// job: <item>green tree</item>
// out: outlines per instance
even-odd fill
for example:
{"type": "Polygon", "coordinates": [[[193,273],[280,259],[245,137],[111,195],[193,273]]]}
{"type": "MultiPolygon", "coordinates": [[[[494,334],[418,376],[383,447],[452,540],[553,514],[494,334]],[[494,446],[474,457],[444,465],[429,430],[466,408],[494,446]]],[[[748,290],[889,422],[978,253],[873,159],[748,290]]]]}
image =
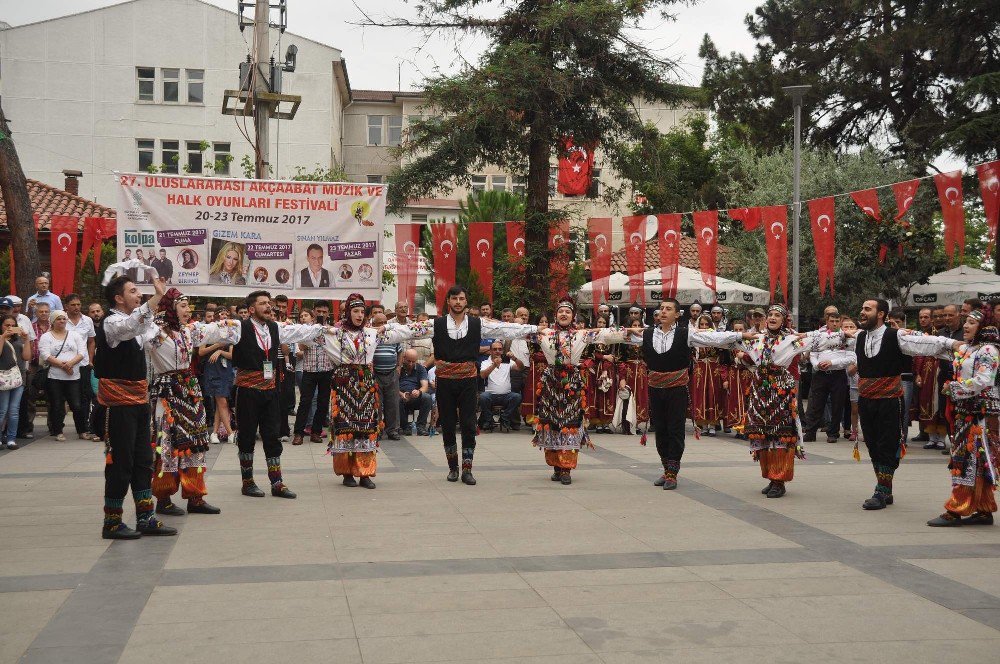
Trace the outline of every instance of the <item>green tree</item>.
{"type": "Polygon", "coordinates": [[[480,60],[452,76],[432,76],[424,86],[427,107],[439,115],[412,123],[405,143],[397,151],[405,165],[389,178],[389,210],[399,210],[410,200],[468,182],[470,174],[491,164],[526,178],[527,286],[532,294],[549,295],[547,235],[549,226],[561,214],[549,211],[549,170],[552,157],[564,150],[562,138],[571,135],[577,146],[599,144],[605,162],[616,169],[622,166],[633,144],[646,134],[632,100],[640,98],[678,104],[692,95],[689,89],[670,83],[674,63],[659,57],[635,39],[634,30],[658,8],[665,11],[680,0],[522,0],[496,3],[496,11],[488,13],[483,0],[419,0],[417,20],[390,19],[381,23],[366,16],[363,24],[423,29],[433,39],[440,30],[481,37],[489,43],[480,60]]]}

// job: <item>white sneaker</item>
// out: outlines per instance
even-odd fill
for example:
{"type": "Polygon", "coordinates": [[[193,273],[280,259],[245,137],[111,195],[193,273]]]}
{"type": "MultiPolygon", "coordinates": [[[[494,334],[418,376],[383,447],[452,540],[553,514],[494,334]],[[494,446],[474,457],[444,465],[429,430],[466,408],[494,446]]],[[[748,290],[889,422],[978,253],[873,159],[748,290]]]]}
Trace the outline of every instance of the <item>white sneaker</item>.
{"type": "Polygon", "coordinates": [[[55,440],[61,442],[67,441],[66,440],[66,438],[64,434],[59,434],[55,436],[55,440]]]}
{"type": "Polygon", "coordinates": [[[217,434],[218,433],[213,432],[210,437],[210,443],[213,444],[219,444],[220,440],[217,434]]]}
{"type": "Polygon", "coordinates": [[[286,443],[290,442],[291,438],[291,437],[286,435],[281,437],[280,440],[281,443],[286,443]]]}
{"type": "Polygon", "coordinates": [[[11,440],[6,443],[6,448],[11,450],[15,450],[19,447],[15,440],[11,440]]]}

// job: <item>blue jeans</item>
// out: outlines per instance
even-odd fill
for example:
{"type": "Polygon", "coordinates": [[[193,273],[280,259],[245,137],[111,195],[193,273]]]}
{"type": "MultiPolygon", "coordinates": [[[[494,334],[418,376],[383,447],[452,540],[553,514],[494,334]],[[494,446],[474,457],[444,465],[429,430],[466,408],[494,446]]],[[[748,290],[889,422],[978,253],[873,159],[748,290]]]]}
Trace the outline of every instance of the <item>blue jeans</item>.
{"type": "Polygon", "coordinates": [[[0,440],[10,442],[15,440],[19,421],[19,412],[21,399],[24,389],[23,385],[12,390],[0,391],[0,423],[6,422],[0,432],[5,432],[0,440]]]}

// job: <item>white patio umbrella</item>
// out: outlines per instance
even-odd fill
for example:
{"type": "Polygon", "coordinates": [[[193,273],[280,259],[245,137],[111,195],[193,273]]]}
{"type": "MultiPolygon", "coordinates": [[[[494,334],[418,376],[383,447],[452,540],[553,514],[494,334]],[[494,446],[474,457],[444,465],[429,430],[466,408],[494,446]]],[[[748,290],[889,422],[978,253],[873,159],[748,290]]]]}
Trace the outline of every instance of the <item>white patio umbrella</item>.
{"type": "Polygon", "coordinates": [[[930,277],[927,284],[918,284],[911,289],[907,299],[907,305],[912,306],[954,304],[961,304],[965,299],[976,298],[989,303],[1000,302],[1000,276],[988,271],[961,265],[960,266],[941,272],[930,277]]]}
{"type": "MultiPolygon", "coordinates": [[[[697,300],[703,303],[717,303],[731,305],[767,305],[770,299],[767,291],[722,277],[717,277],[717,289],[714,294],[703,282],[700,271],[678,265],[677,286],[677,299],[683,303],[689,303],[697,300]]],[[[617,272],[610,275],[608,305],[630,304],[629,276],[617,272]]],[[[656,306],[662,297],[662,285],[660,268],[643,273],[640,278],[643,284],[643,289],[647,306],[656,306]]],[[[577,299],[580,305],[593,305],[595,282],[589,282],[580,288],[577,299]]]]}

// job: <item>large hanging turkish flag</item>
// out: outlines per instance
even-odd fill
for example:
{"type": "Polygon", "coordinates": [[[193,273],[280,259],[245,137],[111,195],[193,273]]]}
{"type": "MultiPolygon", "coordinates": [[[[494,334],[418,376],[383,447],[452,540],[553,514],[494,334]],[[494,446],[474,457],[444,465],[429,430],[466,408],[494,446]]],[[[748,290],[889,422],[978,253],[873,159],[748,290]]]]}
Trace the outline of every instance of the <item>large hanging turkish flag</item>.
{"type": "Polygon", "coordinates": [[[395,236],[397,275],[397,301],[408,302],[410,313],[414,311],[419,259],[418,251],[421,225],[417,224],[396,224],[394,232],[395,236]]]}
{"type": "Polygon", "coordinates": [[[955,247],[958,246],[960,259],[964,257],[965,237],[963,196],[962,191],[962,170],[957,170],[952,172],[934,175],[934,179],[937,189],[941,206],[944,229],[945,252],[949,259],[949,265],[953,264],[955,247]]]}
{"type": "Polygon", "coordinates": [[[607,301],[609,294],[609,285],[611,258],[612,218],[588,218],[588,252],[590,257],[591,275],[593,282],[593,306],[595,313],[601,303],[607,301]]]}
{"type": "Polygon", "coordinates": [[[432,251],[434,262],[434,276],[436,304],[439,314],[443,315],[446,311],[446,294],[450,287],[455,284],[457,259],[457,226],[453,223],[438,223],[431,225],[432,245],[432,251]]]}
{"type": "Polygon", "coordinates": [[[508,259],[514,266],[514,277],[515,285],[522,286],[524,282],[524,262],[526,244],[525,237],[525,222],[521,221],[508,221],[506,224],[506,235],[508,259]]]}
{"type": "Polygon", "coordinates": [[[65,295],[73,291],[77,252],[77,238],[79,217],[53,215],[50,220],[50,247],[52,280],[51,290],[58,295],[65,295]]]}
{"type": "Polygon", "coordinates": [[[787,206],[786,205],[762,207],[762,218],[763,230],[765,234],[770,276],[770,294],[774,294],[780,281],[784,304],[788,302],[787,285],[788,250],[787,243],[787,206]]]}
{"type": "Polygon", "coordinates": [[[833,197],[827,197],[808,201],[812,232],[817,264],[819,284],[821,295],[825,293],[828,284],[832,296],[834,292],[835,231],[834,214],[835,202],[833,197]]]}
{"type": "Polygon", "coordinates": [[[91,249],[94,249],[94,255],[93,259],[95,272],[99,272],[100,268],[100,259],[102,244],[104,237],[105,219],[97,217],[86,217],[84,220],[84,228],[82,236],[81,263],[81,269],[91,249]]]}
{"type": "Polygon", "coordinates": [[[998,220],[1000,216],[1000,160],[976,166],[988,229],[988,256],[992,257],[997,234],[998,220]]]}
{"type": "Polygon", "coordinates": [[[704,284],[714,292],[717,284],[718,220],[718,210],[693,211],[694,231],[698,246],[699,262],[702,277],[704,284]]]}
{"type": "Polygon", "coordinates": [[[468,230],[470,258],[470,266],[473,272],[477,274],[480,284],[485,295],[486,301],[492,303],[493,299],[494,264],[494,231],[493,224],[488,222],[469,223],[468,230]]]}
{"type": "Polygon", "coordinates": [[[567,196],[581,196],[586,194],[590,188],[594,157],[592,145],[580,146],[575,145],[572,138],[563,138],[563,153],[559,158],[557,191],[567,196]]]}
{"type": "Polygon", "coordinates": [[[675,298],[677,291],[677,281],[680,252],[681,228],[682,215],[678,213],[656,215],[657,223],[657,231],[661,276],[661,288],[663,297],[675,298]]]}
{"type": "Polygon", "coordinates": [[[645,271],[645,260],[646,250],[645,231],[647,220],[647,215],[627,216],[622,218],[625,242],[626,264],[629,280],[630,303],[641,302],[645,305],[644,284],[642,276],[645,271]]]}
{"type": "Polygon", "coordinates": [[[745,231],[749,232],[758,229],[762,225],[761,216],[761,207],[753,207],[751,208],[737,208],[727,210],[727,214],[731,218],[742,222],[745,231]]]}
{"type": "Polygon", "coordinates": [[[556,222],[549,228],[548,247],[550,253],[550,274],[552,286],[552,294],[554,298],[565,297],[568,293],[569,282],[568,284],[569,272],[568,267],[570,258],[569,233],[569,220],[561,220],[556,222]]]}

